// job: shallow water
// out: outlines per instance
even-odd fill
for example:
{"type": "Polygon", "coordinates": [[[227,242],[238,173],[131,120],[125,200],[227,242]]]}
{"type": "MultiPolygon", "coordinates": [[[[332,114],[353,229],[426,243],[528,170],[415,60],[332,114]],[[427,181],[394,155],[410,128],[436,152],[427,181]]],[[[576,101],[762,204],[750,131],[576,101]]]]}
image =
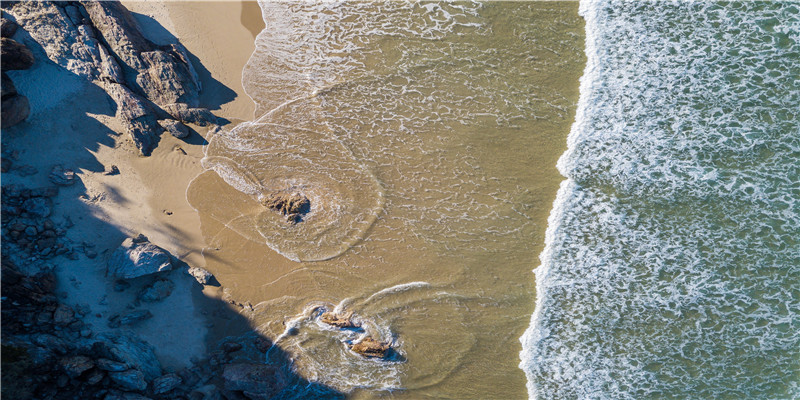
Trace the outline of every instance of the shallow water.
{"type": "Polygon", "coordinates": [[[583,60],[583,21],[577,14],[577,2],[539,2],[435,3],[368,2],[311,4],[263,2],[262,6],[266,29],[256,38],[256,50],[244,71],[244,87],[257,106],[254,120],[211,138],[203,164],[209,170],[195,179],[186,196],[199,212],[208,247],[204,253],[208,266],[234,300],[253,304],[252,322],[294,357],[296,370],[304,377],[349,393],[352,398],[526,398],[524,372],[517,367],[521,337],[535,305],[531,269],[542,248],[547,216],[561,178],[554,167],[573,118],[583,60]],[[307,194],[311,202],[310,212],[294,225],[258,203],[265,193],[289,189],[307,194]],[[389,361],[365,360],[349,351],[345,343],[356,341],[365,333],[393,343],[398,355],[389,361]],[[331,329],[317,320],[320,309],[354,311],[364,331],[331,329]]]}
{"type": "Polygon", "coordinates": [[[800,173],[800,5],[796,2],[655,2],[583,1],[580,10],[586,21],[587,67],[581,82],[581,98],[567,151],[559,161],[559,171],[568,178],[561,186],[549,223],[546,246],[537,273],[537,308],[531,326],[524,336],[521,368],[528,374],[530,396],[543,399],[604,398],[624,399],[669,398],[793,399],[800,397],[800,173]]]}

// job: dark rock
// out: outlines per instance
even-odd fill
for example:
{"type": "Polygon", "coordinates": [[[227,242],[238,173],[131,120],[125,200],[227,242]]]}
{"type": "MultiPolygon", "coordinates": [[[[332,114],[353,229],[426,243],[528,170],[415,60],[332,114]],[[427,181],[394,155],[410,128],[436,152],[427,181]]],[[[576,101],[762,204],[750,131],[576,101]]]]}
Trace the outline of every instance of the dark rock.
{"type": "Polygon", "coordinates": [[[61,165],[55,165],[48,176],[48,179],[53,183],[57,185],[64,186],[68,186],[73,185],[76,181],[76,176],[74,171],[70,169],[66,169],[61,165]]]}
{"type": "Polygon", "coordinates": [[[119,372],[127,370],[129,368],[128,365],[122,362],[115,361],[104,358],[100,358],[96,360],[96,362],[98,368],[105,371],[115,372],[119,372]]]}
{"type": "Polygon", "coordinates": [[[90,385],[96,385],[100,383],[106,375],[102,370],[97,369],[93,369],[87,374],[86,378],[86,382],[90,385]]]}
{"type": "Polygon", "coordinates": [[[113,391],[104,397],[104,400],[151,400],[150,398],[139,394],[128,392],[117,392],[113,391]]]}
{"type": "Polygon", "coordinates": [[[184,138],[190,135],[187,127],[181,123],[174,120],[166,119],[164,120],[158,120],[159,124],[168,132],[173,136],[177,138],[184,138]]]}
{"type": "Polygon", "coordinates": [[[127,238],[121,245],[111,256],[108,262],[108,270],[111,275],[118,278],[129,279],[154,273],[171,270],[173,267],[170,254],[159,247],[154,245],[148,241],[135,243],[132,238],[127,238]]]}
{"type": "Polygon", "coordinates": [[[30,105],[27,97],[17,94],[17,95],[2,99],[2,109],[0,113],[0,118],[3,118],[0,122],[0,127],[7,128],[18,124],[25,120],[30,114],[30,105]]]}
{"type": "Polygon", "coordinates": [[[160,394],[168,392],[176,388],[182,383],[182,379],[177,375],[173,373],[169,373],[155,379],[152,383],[152,389],[154,394],[160,394]]]}
{"type": "Polygon", "coordinates": [[[12,97],[18,94],[15,86],[10,78],[4,71],[0,75],[2,75],[2,99],[4,100],[8,98],[12,97]]]}
{"type": "MultiPolygon", "coordinates": [[[[39,188],[31,189],[31,197],[54,197],[58,195],[59,189],[57,186],[49,186],[47,187],[43,187],[39,188]]],[[[52,221],[49,221],[50,226],[45,226],[45,229],[54,229],[54,225],[53,225],[52,221]]],[[[46,224],[49,222],[47,221],[44,223],[46,224]]]]}
{"type": "Polygon", "coordinates": [[[75,321],[74,310],[70,307],[64,304],[60,304],[53,314],[54,323],[61,326],[65,326],[70,324],[75,321]]]}
{"type": "Polygon", "coordinates": [[[359,326],[352,321],[353,312],[349,311],[348,313],[341,315],[331,312],[327,312],[323,313],[320,317],[320,321],[327,324],[340,328],[355,328],[359,326]]]}
{"type": "Polygon", "coordinates": [[[90,358],[85,356],[78,355],[74,356],[65,357],[58,361],[61,367],[70,378],[75,378],[94,367],[94,362],[90,358]]]}
{"type": "Polygon", "coordinates": [[[110,379],[122,389],[124,390],[143,391],[148,387],[144,375],[141,371],[134,369],[129,370],[120,372],[109,372],[108,375],[110,379]]]}
{"type": "Polygon", "coordinates": [[[14,22],[6,18],[2,18],[0,25],[0,35],[4,38],[9,38],[13,36],[19,26],[14,22]]]}
{"type": "Polygon", "coordinates": [[[51,208],[48,199],[40,197],[34,197],[36,198],[31,198],[25,201],[22,206],[23,210],[29,214],[33,218],[44,218],[48,217],[51,213],[51,208]]]}
{"type": "Polygon", "coordinates": [[[0,63],[3,71],[14,70],[24,70],[30,68],[34,62],[34,58],[32,52],[25,46],[12,39],[3,36],[0,40],[0,63]]]}
{"type": "Polygon", "coordinates": [[[188,274],[195,278],[197,282],[203,285],[207,285],[211,283],[214,278],[212,274],[208,271],[202,268],[198,267],[190,267],[187,271],[188,274]]]}
{"type": "Polygon", "coordinates": [[[256,396],[263,396],[267,398],[274,396],[286,386],[286,378],[277,367],[263,364],[243,363],[237,363],[235,364],[229,364],[224,366],[223,376],[225,388],[227,390],[243,392],[247,397],[256,396]]]}
{"type": "Polygon", "coordinates": [[[159,279],[142,288],[138,296],[138,299],[144,302],[155,302],[160,301],[166,298],[171,294],[175,287],[175,284],[171,281],[167,279],[159,279]]]}
{"type": "Polygon", "coordinates": [[[296,223],[301,221],[301,215],[308,213],[310,210],[310,201],[306,196],[297,192],[289,191],[278,191],[266,195],[261,203],[266,207],[277,211],[286,216],[289,222],[296,223]]]}
{"type": "Polygon", "coordinates": [[[152,380],[162,375],[161,370],[161,366],[154,353],[154,349],[151,345],[137,337],[125,333],[107,332],[96,335],[97,342],[92,345],[92,352],[98,356],[127,364],[129,367],[134,368],[143,372],[147,380],[152,380]]]}
{"type": "Polygon", "coordinates": [[[105,175],[111,176],[120,174],[120,172],[117,166],[115,165],[111,165],[109,171],[106,172],[105,175]]]}
{"type": "Polygon", "coordinates": [[[116,280],[114,284],[113,290],[117,292],[121,292],[129,288],[131,285],[130,283],[124,280],[116,280]]]}
{"type": "Polygon", "coordinates": [[[166,111],[173,117],[184,123],[190,123],[201,126],[216,125],[219,121],[217,117],[213,115],[210,111],[204,108],[192,108],[183,103],[174,103],[161,106],[166,111]]]}
{"type": "Polygon", "coordinates": [[[392,347],[387,343],[379,342],[368,336],[359,342],[350,346],[351,350],[365,357],[378,358],[384,358],[392,347]]]}
{"type": "Polygon", "coordinates": [[[41,333],[43,334],[37,334],[31,337],[31,341],[35,344],[58,354],[66,354],[69,349],[67,343],[53,335],[47,334],[41,333]]]}
{"type": "Polygon", "coordinates": [[[111,317],[108,324],[110,328],[117,328],[123,325],[131,325],[136,323],[153,317],[152,313],[148,310],[138,310],[130,312],[120,315],[118,314],[111,317]]]}
{"type": "Polygon", "coordinates": [[[226,353],[230,353],[238,351],[242,349],[244,347],[240,344],[235,342],[226,342],[222,344],[222,350],[226,353]]]}

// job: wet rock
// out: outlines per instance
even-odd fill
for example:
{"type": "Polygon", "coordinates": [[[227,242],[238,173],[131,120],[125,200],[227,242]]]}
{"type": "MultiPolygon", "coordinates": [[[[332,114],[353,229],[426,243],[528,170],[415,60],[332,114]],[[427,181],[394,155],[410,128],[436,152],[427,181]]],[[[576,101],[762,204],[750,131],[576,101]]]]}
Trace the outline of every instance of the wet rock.
{"type": "Polygon", "coordinates": [[[51,213],[51,208],[49,202],[46,198],[38,197],[34,198],[31,198],[25,201],[22,206],[23,210],[28,213],[29,216],[33,218],[44,218],[48,217],[51,213]]]}
{"type": "Polygon", "coordinates": [[[154,245],[148,241],[144,241],[134,242],[134,238],[127,238],[112,254],[108,262],[108,272],[115,277],[125,279],[129,279],[159,272],[171,270],[173,267],[170,254],[159,247],[154,245]]]}
{"type": "Polygon", "coordinates": [[[171,374],[166,374],[158,378],[153,381],[152,386],[153,393],[158,394],[166,393],[176,388],[182,383],[182,379],[177,375],[173,373],[169,373],[171,374]]]}
{"type": "Polygon", "coordinates": [[[112,328],[117,328],[123,325],[131,325],[136,323],[153,317],[152,313],[148,310],[137,310],[135,311],[129,312],[121,315],[117,314],[113,315],[109,320],[108,326],[112,328]]]}
{"type": "Polygon", "coordinates": [[[30,114],[30,105],[27,97],[18,94],[16,95],[7,97],[2,99],[2,109],[0,113],[0,118],[3,118],[0,122],[0,127],[7,128],[18,124],[24,121],[30,114]]]}
{"type": "Polygon", "coordinates": [[[59,362],[60,366],[70,378],[75,378],[94,367],[94,362],[90,358],[85,356],[78,355],[62,358],[59,362]]]}
{"type": "Polygon", "coordinates": [[[202,268],[198,267],[190,267],[187,271],[188,274],[195,278],[197,282],[203,285],[207,285],[211,283],[214,278],[212,274],[208,271],[202,268]]]}
{"type": "Polygon", "coordinates": [[[187,127],[183,124],[179,122],[174,120],[167,119],[165,120],[158,120],[159,124],[168,132],[173,136],[177,138],[184,138],[190,135],[187,127]]]}
{"type": "Polygon", "coordinates": [[[24,70],[30,68],[34,62],[34,58],[32,52],[24,45],[19,43],[12,39],[3,36],[0,40],[0,63],[3,71],[14,70],[24,70]]]}
{"type": "Polygon", "coordinates": [[[271,193],[265,196],[261,203],[266,207],[275,210],[287,216],[287,220],[291,223],[296,223],[301,221],[301,215],[306,214],[310,209],[310,202],[307,197],[297,192],[283,191],[271,193]]]}
{"type": "Polygon", "coordinates": [[[14,22],[4,17],[0,21],[0,35],[4,38],[9,38],[13,36],[19,26],[14,22]]]}
{"type": "Polygon", "coordinates": [[[108,375],[110,379],[122,389],[126,390],[141,391],[145,390],[148,387],[144,375],[141,371],[133,369],[120,372],[109,372],[108,375]]]}
{"type": "Polygon", "coordinates": [[[286,379],[282,374],[278,368],[269,365],[248,363],[238,363],[234,364],[229,364],[224,366],[223,376],[225,389],[232,391],[241,391],[246,396],[252,398],[269,398],[275,395],[283,389],[286,385],[286,379]]]}
{"type": "Polygon", "coordinates": [[[142,289],[138,295],[138,299],[144,302],[157,302],[166,298],[171,294],[175,287],[175,284],[171,281],[167,279],[158,279],[152,283],[142,288],[142,289]]]}
{"type": "Polygon", "coordinates": [[[64,186],[68,186],[73,185],[76,181],[76,176],[74,171],[70,169],[66,169],[61,165],[55,165],[48,176],[48,179],[53,183],[57,185],[64,186]]]}
{"type": "Polygon", "coordinates": [[[320,317],[320,321],[327,324],[340,328],[355,328],[360,326],[353,321],[352,320],[353,313],[354,312],[350,311],[345,314],[340,315],[332,312],[327,312],[323,313],[320,317]]]}
{"type": "Polygon", "coordinates": [[[349,346],[352,351],[365,357],[376,358],[384,358],[391,347],[388,343],[384,343],[377,341],[371,337],[368,336],[359,342],[349,346]]]}

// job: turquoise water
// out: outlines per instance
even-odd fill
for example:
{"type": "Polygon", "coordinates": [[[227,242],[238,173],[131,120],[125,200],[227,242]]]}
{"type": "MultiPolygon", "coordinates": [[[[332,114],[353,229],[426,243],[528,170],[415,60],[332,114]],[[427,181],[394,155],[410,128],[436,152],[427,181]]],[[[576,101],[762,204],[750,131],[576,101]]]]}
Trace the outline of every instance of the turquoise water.
{"type": "Polygon", "coordinates": [[[800,5],[796,2],[671,2],[583,1],[580,12],[586,20],[587,66],[581,81],[581,99],[566,151],[557,165],[565,177],[550,217],[545,249],[536,272],[538,300],[532,323],[522,339],[521,368],[527,373],[530,397],[544,399],[603,398],[625,399],[674,398],[788,399],[800,397],[800,172],[800,5]]]}

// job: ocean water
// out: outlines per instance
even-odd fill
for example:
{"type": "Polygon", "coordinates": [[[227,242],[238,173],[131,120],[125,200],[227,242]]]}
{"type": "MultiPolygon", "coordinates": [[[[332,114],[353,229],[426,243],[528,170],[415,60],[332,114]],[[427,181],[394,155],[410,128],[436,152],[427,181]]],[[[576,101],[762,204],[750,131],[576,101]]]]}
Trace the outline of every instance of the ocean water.
{"type": "Polygon", "coordinates": [[[585,19],[587,65],[581,80],[580,101],[566,151],[557,164],[564,177],[549,219],[546,243],[536,275],[537,305],[530,326],[522,338],[521,367],[527,374],[529,396],[540,399],[793,399],[800,398],[800,82],[800,3],[792,1],[656,2],[590,0],[580,3],[580,13],[585,19]]]}
{"type": "MultiPolygon", "coordinates": [[[[187,191],[188,201],[197,209],[208,246],[204,252],[207,267],[220,280],[229,298],[243,304],[252,324],[292,358],[297,374],[346,393],[351,398],[393,398],[510,399],[527,397],[525,373],[519,367],[520,339],[535,307],[534,279],[529,272],[543,247],[547,218],[561,178],[555,166],[576,113],[579,78],[584,65],[584,27],[575,2],[260,2],[266,28],[256,37],[256,49],[243,72],[243,87],[256,104],[254,119],[210,137],[203,161],[206,171],[195,179],[187,191]],[[310,210],[297,225],[258,203],[267,193],[280,190],[300,191],[310,198],[310,210]],[[347,348],[367,335],[392,343],[397,355],[388,360],[365,360],[347,348]],[[318,320],[322,310],[354,311],[362,330],[335,330],[318,320]]],[[[299,386],[282,395],[286,398],[314,397],[299,386]]]]}

